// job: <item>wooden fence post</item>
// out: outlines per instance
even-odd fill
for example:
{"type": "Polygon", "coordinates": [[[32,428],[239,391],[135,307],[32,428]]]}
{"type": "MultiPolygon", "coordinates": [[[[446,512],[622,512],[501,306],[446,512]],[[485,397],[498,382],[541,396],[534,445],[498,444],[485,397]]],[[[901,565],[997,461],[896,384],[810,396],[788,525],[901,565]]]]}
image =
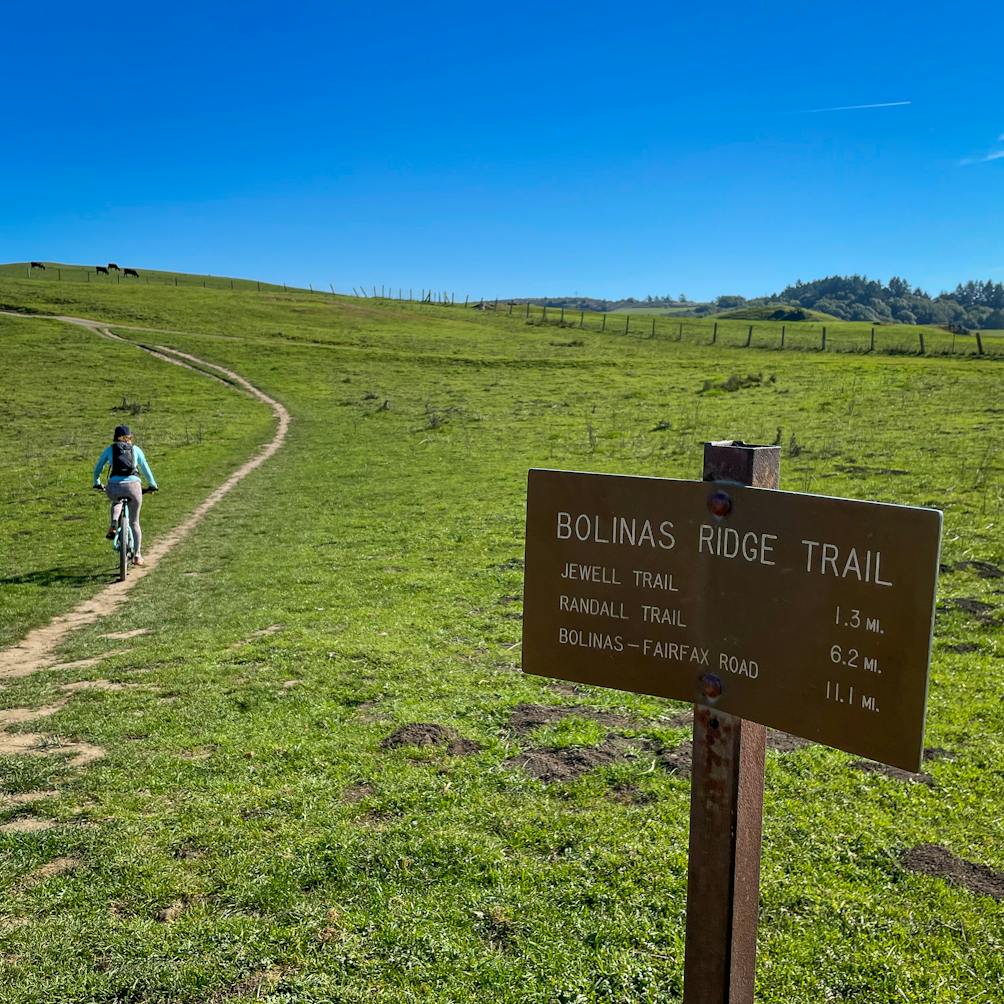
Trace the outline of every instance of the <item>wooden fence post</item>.
{"type": "Polygon", "coordinates": [[[606,313],[604,313],[602,317],[601,331],[605,333],[606,321],[606,313]]]}
{"type": "Polygon", "coordinates": [[[981,332],[977,330],[975,334],[978,352],[979,356],[984,354],[983,344],[982,341],[981,332]]]}
{"type": "Polygon", "coordinates": [[[825,325],[822,326],[821,345],[821,351],[826,352],[826,344],[827,330],[825,325]]]}
{"type": "Polygon", "coordinates": [[[718,321],[714,321],[711,343],[713,345],[717,342],[718,327],[718,321]]]}
{"type": "MultiPolygon", "coordinates": [[[[766,733],[765,726],[700,705],[694,705],[693,750],[684,985],[684,1004],[752,1004],[755,972],[766,733]]],[[[737,442],[705,444],[703,480],[732,482],[755,487],[778,488],[781,447],[749,447],[737,442]]],[[[713,700],[722,691],[722,680],[709,671],[700,680],[705,696],[713,700]]]]}
{"type": "Polygon", "coordinates": [[[923,331],[919,329],[918,331],[919,345],[919,354],[924,355],[925,353],[925,348],[923,331]]]}
{"type": "Polygon", "coordinates": [[[870,343],[869,352],[874,352],[875,348],[875,343],[876,335],[874,326],[872,326],[870,336],[870,343]]]}
{"type": "Polygon", "coordinates": [[[653,338],[655,337],[655,318],[653,317],[651,321],[651,333],[650,337],[653,338]]]}
{"type": "Polygon", "coordinates": [[[786,333],[786,324],[783,324],[782,327],[780,343],[780,348],[784,349],[785,345],[786,333]]]}
{"type": "Polygon", "coordinates": [[[584,310],[580,310],[580,323],[579,325],[580,329],[584,328],[584,310]]]}
{"type": "Polygon", "coordinates": [[[625,315],[625,325],[624,334],[627,335],[629,330],[630,314],[625,315]]]}
{"type": "Polygon", "coordinates": [[[744,347],[749,347],[751,346],[753,331],[753,326],[751,323],[748,328],[747,340],[744,347]]]}

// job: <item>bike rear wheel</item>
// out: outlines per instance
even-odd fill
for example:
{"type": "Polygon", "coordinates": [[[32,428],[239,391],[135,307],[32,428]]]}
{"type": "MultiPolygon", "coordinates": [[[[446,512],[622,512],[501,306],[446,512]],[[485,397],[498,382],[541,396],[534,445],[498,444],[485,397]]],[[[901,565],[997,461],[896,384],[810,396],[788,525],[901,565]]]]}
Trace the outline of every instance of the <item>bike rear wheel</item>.
{"type": "Polygon", "coordinates": [[[128,505],[123,503],[120,512],[118,523],[119,561],[119,581],[125,581],[127,576],[129,563],[131,546],[128,505]]]}

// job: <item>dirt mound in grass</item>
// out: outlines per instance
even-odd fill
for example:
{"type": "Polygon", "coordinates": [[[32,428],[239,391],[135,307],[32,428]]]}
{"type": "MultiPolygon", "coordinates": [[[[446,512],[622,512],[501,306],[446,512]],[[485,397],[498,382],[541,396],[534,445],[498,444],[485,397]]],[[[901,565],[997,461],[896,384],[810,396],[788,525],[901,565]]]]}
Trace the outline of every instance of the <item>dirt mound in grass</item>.
{"type": "Polygon", "coordinates": [[[611,801],[625,805],[645,805],[657,800],[655,793],[644,791],[633,784],[621,782],[614,785],[609,789],[607,796],[611,801]]]}
{"type": "MultiPolygon", "coordinates": [[[[660,744],[655,744],[653,750],[657,764],[663,769],[683,777],[690,777],[693,767],[693,745],[691,740],[687,740],[672,748],[664,747],[660,744]]],[[[766,749],[783,755],[811,745],[810,741],[778,730],[767,729],[766,749]]]]}
{"type": "Polygon", "coordinates": [[[401,727],[383,740],[380,745],[385,750],[408,746],[422,747],[431,746],[443,746],[450,755],[467,755],[479,752],[482,747],[475,741],[461,737],[455,730],[435,723],[411,723],[401,727]]]}
{"type": "Polygon", "coordinates": [[[937,608],[941,611],[946,612],[954,609],[970,615],[979,622],[986,625],[994,625],[998,622],[994,615],[996,607],[989,603],[970,597],[958,597],[947,599],[937,608]]]}
{"type": "Polygon", "coordinates": [[[542,726],[554,724],[568,717],[582,718],[613,727],[625,727],[632,724],[632,720],[626,716],[614,713],[602,711],[582,705],[559,705],[519,704],[510,714],[507,724],[508,729],[517,736],[522,736],[542,726]]]}
{"type": "Polygon", "coordinates": [[[249,975],[237,983],[222,989],[206,999],[207,1004],[218,1004],[240,997],[248,997],[254,999],[261,999],[275,989],[282,980],[292,970],[288,964],[273,965],[249,975]]]}
{"type": "Polygon", "coordinates": [[[20,891],[27,891],[47,879],[72,872],[82,865],[81,859],[73,856],[56,857],[24,877],[17,886],[20,891]]]}
{"type": "Polygon", "coordinates": [[[979,895],[988,896],[999,901],[1004,901],[1004,873],[988,866],[967,861],[958,857],[945,847],[934,844],[922,844],[906,851],[902,857],[902,863],[909,871],[943,879],[979,895]]]}
{"type": "Polygon", "coordinates": [[[1004,578],[1004,569],[991,562],[983,560],[967,560],[958,562],[954,566],[955,570],[962,571],[972,570],[978,577],[984,579],[999,579],[1004,578]]]}
{"type": "Polygon", "coordinates": [[[506,766],[523,769],[533,777],[545,783],[552,783],[570,781],[597,767],[614,763],[624,759],[627,749],[626,743],[610,737],[603,744],[593,747],[573,747],[557,749],[544,748],[527,750],[505,761],[506,766]]]}
{"type": "Polygon", "coordinates": [[[690,777],[693,767],[693,746],[692,741],[688,740],[683,742],[678,746],[672,749],[659,746],[656,751],[656,761],[660,767],[669,772],[684,777],[690,777]]]}
{"type": "MultiPolygon", "coordinates": [[[[600,745],[592,747],[548,748],[531,748],[506,760],[506,766],[522,768],[535,777],[547,783],[571,780],[594,768],[623,760],[632,752],[653,759],[656,765],[667,772],[683,777],[690,777],[693,767],[693,745],[690,739],[671,747],[658,740],[611,734],[600,745]]],[[[520,705],[511,714],[508,727],[519,736],[541,726],[574,715],[613,725],[629,725],[632,721],[624,716],[571,705],[558,706],[520,705]]],[[[767,736],[767,748],[783,754],[811,745],[809,741],[769,728],[767,736]]],[[[683,725],[692,720],[692,712],[683,712],[674,717],[673,725],[683,725]]]]}
{"type": "Polygon", "coordinates": [[[157,910],[155,914],[155,920],[159,923],[173,923],[184,911],[187,904],[183,901],[177,901],[166,907],[157,910]]]}
{"type": "Polygon", "coordinates": [[[80,768],[104,756],[104,749],[83,741],[70,741],[57,736],[28,732],[11,732],[8,727],[30,723],[53,714],[65,707],[68,699],[64,698],[52,704],[37,709],[15,708],[0,711],[0,755],[58,756],[71,753],[68,765],[80,768]]]}
{"type": "Polygon", "coordinates": [[[375,790],[371,784],[367,783],[360,783],[347,786],[342,793],[342,800],[348,803],[356,803],[374,794],[375,790]]]}
{"type": "Polygon", "coordinates": [[[48,818],[35,816],[27,816],[25,817],[18,817],[0,826],[0,833],[31,833],[42,832],[53,828],[58,825],[56,821],[48,818]]]}
{"type": "Polygon", "coordinates": [[[813,745],[812,741],[775,729],[767,728],[766,748],[782,754],[789,753],[813,745]]]}
{"type": "Polygon", "coordinates": [[[31,804],[35,802],[47,799],[57,798],[59,795],[59,791],[51,790],[38,790],[6,795],[0,794],[0,809],[13,808],[31,804]]]}

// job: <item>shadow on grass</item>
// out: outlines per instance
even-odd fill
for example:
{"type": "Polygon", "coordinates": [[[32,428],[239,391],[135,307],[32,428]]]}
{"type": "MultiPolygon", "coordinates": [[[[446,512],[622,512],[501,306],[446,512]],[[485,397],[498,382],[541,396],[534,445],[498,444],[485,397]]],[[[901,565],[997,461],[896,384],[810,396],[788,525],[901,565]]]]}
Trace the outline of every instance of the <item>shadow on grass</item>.
{"type": "Polygon", "coordinates": [[[44,587],[54,585],[84,586],[108,582],[114,575],[112,570],[105,572],[91,572],[69,571],[63,568],[51,568],[26,572],[19,575],[4,576],[0,577],[0,587],[18,585],[35,585],[44,587]]]}

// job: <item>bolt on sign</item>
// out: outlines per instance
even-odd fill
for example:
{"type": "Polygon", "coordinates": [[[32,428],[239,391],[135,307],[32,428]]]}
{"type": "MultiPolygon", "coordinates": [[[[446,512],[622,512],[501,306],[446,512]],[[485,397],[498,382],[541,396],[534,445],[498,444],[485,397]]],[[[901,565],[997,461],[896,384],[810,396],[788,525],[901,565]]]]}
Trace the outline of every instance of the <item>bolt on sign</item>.
{"type": "Polygon", "coordinates": [[[728,482],[702,482],[531,469],[528,484],[522,666],[524,672],[693,702],[907,770],[920,769],[942,517],[937,510],[738,486],[728,482]]]}

